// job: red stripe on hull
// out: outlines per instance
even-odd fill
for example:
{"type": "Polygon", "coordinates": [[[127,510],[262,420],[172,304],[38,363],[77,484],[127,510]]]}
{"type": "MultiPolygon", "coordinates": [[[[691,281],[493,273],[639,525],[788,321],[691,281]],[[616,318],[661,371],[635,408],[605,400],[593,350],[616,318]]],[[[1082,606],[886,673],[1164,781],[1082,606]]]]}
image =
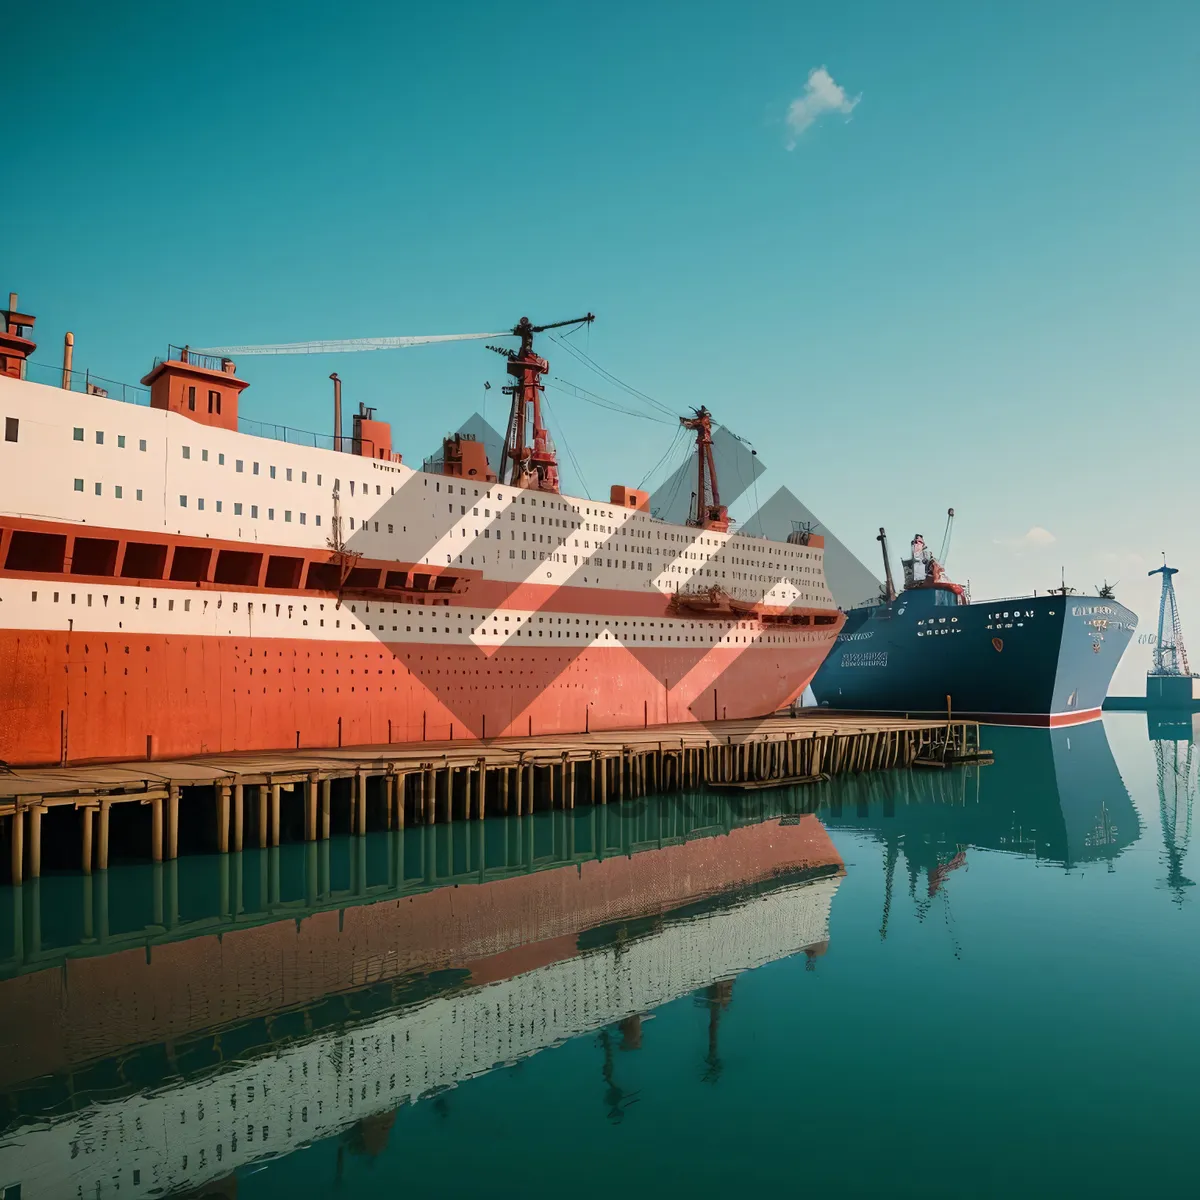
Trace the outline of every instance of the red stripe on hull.
{"type": "MultiPolygon", "coordinates": [[[[362,557],[355,561],[359,569],[374,569],[383,579],[391,570],[455,578],[461,590],[450,592],[420,592],[410,588],[343,589],[346,601],[414,606],[421,604],[487,611],[508,609],[648,617],[676,616],[684,620],[695,614],[671,612],[671,595],[645,586],[673,560],[655,563],[656,571],[637,571],[638,553],[615,550],[609,544],[605,554],[627,564],[622,570],[631,587],[599,586],[595,572],[606,569],[573,562],[572,579],[592,582],[539,582],[531,578],[539,569],[548,572],[566,563],[566,549],[543,547],[542,551],[562,555],[562,564],[531,561],[525,564],[531,577],[517,581],[486,577],[482,569],[451,564],[430,566],[403,561],[362,557]]],[[[325,548],[196,537],[6,516],[0,534],[17,530],[73,537],[103,538],[122,543],[147,542],[169,548],[192,547],[212,552],[213,563],[219,550],[249,552],[266,560],[273,555],[305,559],[304,578],[310,562],[327,563],[333,558],[325,548]]],[[[194,596],[198,592],[261,593],[265,586],[186,579],[164,578],[145,579],[120,575],[88,576],[72,570],[35,572],[7,569],[0,555],[0,578],[26,579],[32,584],[171,588],[194,596]]],[[[785,606],[757,603],[765,613],[790,613],[838,619],[839,614],[832,604],[810,600],[785,606]]],[[[269,593],[309,599],[333,599],[336,591],[272,586],[269,593]]],[[[742,585],[726,580],[726,573],[710,563],[711,575],[697,574],[695,582],[729,588],[735,596],[742,585]]],[[[792,581],[798,591],[805,585],[815,587],[820,575],[807,580],[802,575],[792,581]]],[[[602,553],[600,544],[585,555],[602,553]]],[[[763,589],[746,589],[760,596],[763,589]]]]}
{"type": "Polygon", "coordinates": [[[7,630],[0,632],[0,759],[14,765],[145,758],[150,738],[157,756],[431,740],[627,729],[669,723],[768,715],[787,704],[806,687],[836,636],[837,626],[802,643],[700,648],[621,646],[480,649],[472,645],[368,643],[7,630]]]}

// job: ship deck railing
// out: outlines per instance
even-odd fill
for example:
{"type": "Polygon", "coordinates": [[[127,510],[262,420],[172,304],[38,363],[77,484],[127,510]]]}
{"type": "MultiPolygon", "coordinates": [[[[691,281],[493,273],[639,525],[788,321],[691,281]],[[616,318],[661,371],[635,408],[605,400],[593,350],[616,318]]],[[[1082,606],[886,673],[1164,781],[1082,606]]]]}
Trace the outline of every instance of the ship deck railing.
{"type": "MultiPolygon", "coordinates": [[[[67,371],[68,391],[94,395],[146,408],[150,406],[151,392],[144,387],[100,376],[89,370],[72,370],[67,371]]],[[[287,444],[334,450],[334,436],[271,422],[266,422],[238,416],[238,432],[287,444]]],[[[27,381],[62,388],[63,372],[62,366],[28,361],[26,377],[27,381]]],[[[347,434],[342,440],[344,449],[349,449],[354,440],[347,434]]]]}
{"type": "MultiPolygon", "coordinates": [[[[127,383],[100,376],[89,370],[72,370],[67,371],[68,386],[66,390],[86,394],[99,395],[126,403],[148,407],[150,403],[150,391],[140,385],[127,383]]],[[[27,361],[25,380],[55,387],[62,387],[64,370],[61,364],[50,364],[27,361]]]]}

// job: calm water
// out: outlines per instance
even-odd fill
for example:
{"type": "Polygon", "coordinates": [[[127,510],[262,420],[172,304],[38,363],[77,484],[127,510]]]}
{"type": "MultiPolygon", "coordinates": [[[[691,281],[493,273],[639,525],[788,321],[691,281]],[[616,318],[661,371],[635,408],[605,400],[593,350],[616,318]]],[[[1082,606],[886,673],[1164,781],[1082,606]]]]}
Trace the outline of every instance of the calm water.
{"type": "Polygon", "coordinates": [[[1120,714],[1073,732],[986,731],[998,762],[974,772],[877,775],[739,800],[699,795],[427,830],[151,866],[119,866],[88,881],[66,874],[0,893],[0,1186],[21,1184],[20,1197],[515,1195],[630,1196],[774,1186],[812,1194],[919,1196],[1192,1193],[1191,1141],[1200,1073],[1200,904],[1188,842],[1197,771],[1187,722],[1151,740],[1144,715],[1120,714]]]}

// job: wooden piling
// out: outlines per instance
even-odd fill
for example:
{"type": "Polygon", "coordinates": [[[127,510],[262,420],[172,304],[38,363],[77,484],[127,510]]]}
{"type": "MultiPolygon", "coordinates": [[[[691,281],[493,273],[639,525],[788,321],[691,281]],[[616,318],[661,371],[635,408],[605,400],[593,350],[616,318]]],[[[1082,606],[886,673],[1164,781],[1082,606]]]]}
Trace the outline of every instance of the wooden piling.
{"type": "Polygon", "coordinates": [[[161,796],[155,796],[151,802],[152,811],[151,858],[154,863],[161,863],[163,856],[163,801],[161,796]]]}
{"type": "Polygon", "coordinates": [[[41,821],[44,808],[39,804],[34,804],[29,809],[30,838],[29,836],[29,879],[40,879],[41,853],[41,821]]]}
{"type": "Polygon", "coordinates": [[[233,824],[232,847],[233,851],[240,854],[243,850],[244,826],[244,786],[240,779],[234,782],[232,790],[233,824]]]}
{"type": "Polygon", "coordinates": [[[180,786],[173,782],[168,784],[167,795],[166,828],[166,838],[165,857],[170,860],[176,859],[178,852],[178,835],[180,792],[180,786]]]}
{"type": "Polygon", "coordinates": [[[218,851],[223,854],[228,852],[229,844],[230,790],[229,783],[219,782],[216,787],[217,797],[217,833],[218,851]]]}
{"type": "MultiPolygon", "coordinates": [[[[94,806],[85,804],[80,810],[82,821],[81,842],[81,862],[82,870],[85,875],[90,875],[92,871],[93,859],[93,820],[94,806]]],[[[90,889],[87,894],[90,896],[90,889]]]]}
{"type": "Polygon", "coordinates": [[[111,801],[103,798],[100,803],[99,822],[97,845],[97,869],[103,871],[107,870],[108,864],[109,836],[109,810],[111,801]]]}
{"type": "Polygon", "coordinates": [[[280,842],[281,797],[282,785],[272,782],[270,800],[270,821],[271,825],[270,834],[270,843],[272,847],[278,847],[280,842]]]}
{"type": "Polygon", "coordinates": [[[318,783],[315,775],[309,775],[305,782],[305,791],[304,795],[305,805],[305,842],[314,842],[317,837],[317,801],[318,783]]]}
{"type": "Polygon", "coordinates": [[[268,799],[266,785],[260,783],[257,787],[258,805],[258,841],[260,849],[266,849],[268,842],[268,822],[267,818],[268,808],[268,799]]]}

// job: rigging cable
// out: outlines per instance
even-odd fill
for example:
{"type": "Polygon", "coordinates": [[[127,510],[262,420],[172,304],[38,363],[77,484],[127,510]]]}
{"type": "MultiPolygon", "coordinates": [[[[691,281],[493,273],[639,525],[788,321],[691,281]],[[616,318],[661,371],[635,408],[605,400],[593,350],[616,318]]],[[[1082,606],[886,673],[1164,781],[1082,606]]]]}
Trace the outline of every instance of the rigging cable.
{"type": "Polygon", "coordinates": [[[664,453],[655,465],[648,470],[638,485],[639,491],[643,488],[648,480],[658,472],[665,462],[676,450],[685,433],[684,426],[678,426],[674,437],[664,453]]]}
{"type": "Polygon", "coordinates": [[[574,398],[618,414],[647,420],[663,424],[676,424],[676,420],[666,421],[656,416],[621,406],[617,403],[561,377],[552,377],[557,383],[547,381],[545,386],[552,387],[574,398]]]}
{"type": "Polygon", "coordinates": [[[601,366],[588,355],[560,337],[550,335],[552,339],[578,360],[604,378],[622,389],[632,396],[644,401],[668,416],[676,418],[677,414],[661,402],[628,384],[601,366]]]}
{"type": "MultiPolygon", "coordinates": [[[[675,502],[681,484],[688,473],[685,464],[681,464],[674,474],[674,484],[670,495],[662,507],[664,514],[669,514],[675,502]]],[[[690,505],[689,511],[682,523],[689,523],[691,519],[690,505]]],[[[662,519],[667,520],[670,516],[664,515],[662,519]]]]}
{"type": "Polygon", "coordinates": [[[548,401],[543,394],[543,401],[548,421],[552,420],[557,429],[556,441],[561,441],[562,445],[575,469],[583,488],[585,496],[591,499],[591,490],[587,482],[582,469],[567,440],[561,424],[553,415],[548,401]]]}
{"type": "MultiPolygon", "coordinates": [[[[749,440],[734,433],[726,427],[721,427],[732,437],[750,450],[752,458],[751,467],[752,484],[754,495],[755,515],[758,519],[759,537],[765,536],[762,518],[762,513],[757,485],[758,473],[755,469],[756,463],[752,460],[757,458],[757,451],[749,440]]],[[[735,457],[734,462],[744,494],[744,481],[740,469],[740,464],[735,457]]],[[[748,525],[743,528],[748,529],[748,525]]]]}

